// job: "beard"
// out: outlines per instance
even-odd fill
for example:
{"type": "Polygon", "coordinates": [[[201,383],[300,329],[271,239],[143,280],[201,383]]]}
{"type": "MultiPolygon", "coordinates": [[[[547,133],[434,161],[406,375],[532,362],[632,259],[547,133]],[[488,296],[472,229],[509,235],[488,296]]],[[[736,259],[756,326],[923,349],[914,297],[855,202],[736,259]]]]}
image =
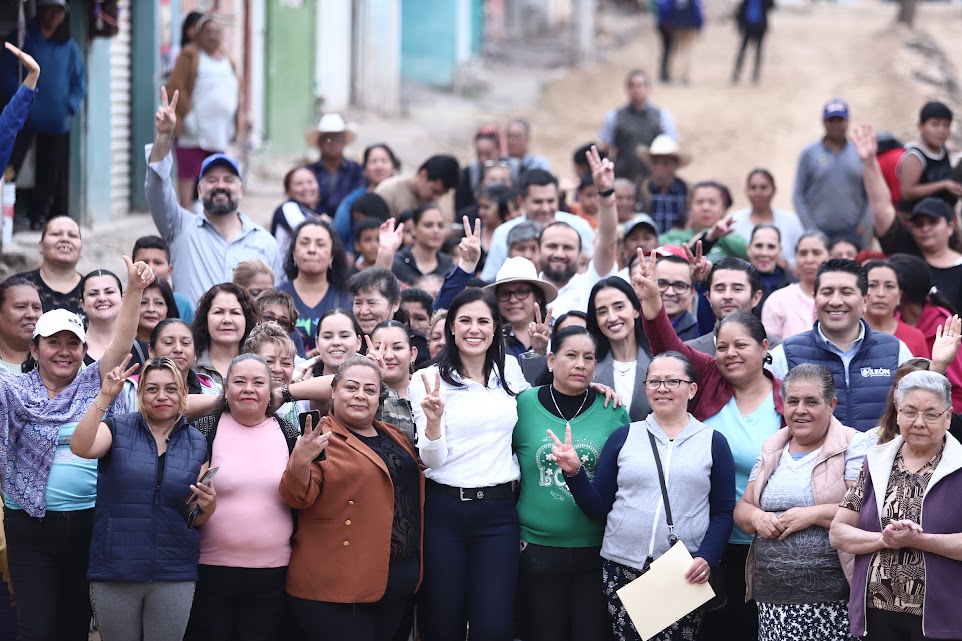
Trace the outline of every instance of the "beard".
{"type": "Polygon", "coordinates": [[[205,212],[213,216],[222,216],[234,213],[238,207],[238,202],[234,200],[229,192],[224,189],[216,189],[203,197],[203,205],[205,212]],[[222,195],[227,198],[226,202],[222,201],[215,201],[215,197],[222,195]]]}
{"type": "Polygon", "coordinates": [[[542,271],[545,277],[552,282],[561,283],[567,283],[577,272],[577,265],[572,264],[568,264],[563,268],[555,268],[548,264],[542,265],[542,271]]]}

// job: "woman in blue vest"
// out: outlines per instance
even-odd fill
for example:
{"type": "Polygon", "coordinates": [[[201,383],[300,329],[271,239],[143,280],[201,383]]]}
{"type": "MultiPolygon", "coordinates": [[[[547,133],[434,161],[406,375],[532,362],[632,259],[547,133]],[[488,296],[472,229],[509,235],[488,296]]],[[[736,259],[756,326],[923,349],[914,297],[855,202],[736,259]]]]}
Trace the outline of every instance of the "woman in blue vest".
{"type": "Polygon", "coordinates": [[[91,599],[97,624],[105,639],[136,639],[149,637],[161,641],[182,641],[189,617],[197,574],[199,543],[196,527],[203,524],[214,510],[216,499],[213,488],[200,482],[200,475],[206,473],[208,457],[206,438],[186,421],[187,387],[181,370],[171,358],[154,357],[144,365],[137,393],[140,412],[117,415],[103,420],[104,409],[112,404],[137,366],[124,371],[129,355],[122,366],[114,368],[104,379],[100,392],[76,428],[70,443],[73,454],[88,459],[99,459],[97,498],[88,576],[91,581],[91,599]],[[197,500],[185,502],[192,493],[197,500]]]}

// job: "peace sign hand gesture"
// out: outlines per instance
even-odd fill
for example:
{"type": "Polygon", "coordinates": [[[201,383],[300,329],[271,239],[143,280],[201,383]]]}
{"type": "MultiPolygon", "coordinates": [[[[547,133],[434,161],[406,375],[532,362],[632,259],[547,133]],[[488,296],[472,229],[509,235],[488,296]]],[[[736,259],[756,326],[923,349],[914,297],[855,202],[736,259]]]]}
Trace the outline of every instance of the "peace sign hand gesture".
{"type": "Polygon", "coordinates": [[[114,399],[120,394],[127,378],[135,374],[139,368],[139,364],[135,364],[129,368],[125,369],[132,359],[132,355],[128,354],[124,359],[119,366],[115,367],[105,375],[101,383],[101,393],[110,399],[114,399]]]}
{"type": "Polygon", "coordinates": [[[546,354],[551,332],[552,309],[550,306],[546,308],[546,314],[543,320],[541,315],[540,304],[534,303],[534,321],[529,324],[529,335],[531,346],[531,350],[535,353],[543,355],[546,354]]]}
{"type": "Polygon", "coordinates": [[[637,248],[638,261],[632,271],[631,277],[632,283],[636,293],[641,300],[649,299],[653,301],[656,299],[660,302],[660,292],[658,288],[654,274],[654,269],[656,261],[656,255],[654,250],[650,254],[650,258],[646,258],[643,249],[637,248]]]}
{"type": "Polygon", "coordinates": [[[719,220],[711,227],[706,235],[706,239],[712,242],[716,241],[730,234],[734,231],[734,215],[728,215],[723,217],[719,220]]]}
{"type": "Polygon", "coordinates": [[[161,86],[160,93],[160,105],[155,115],[155,127],[158,135],[168,136],[172,136],[177,122],[176,107],[179,97],[179,91],[175,90],[172,99],[168,100],[166,87],[161,86]]]}
{"type": "Polygon", "coordinates": [[[366,357],[374,362],[382,372],[382,375],[386,373],[386,365],[384,361],[384,353],[387,345],[387,341],[381,341],[375,348],[369,335],[364,335],[367,347],[366,357]]]}
{"type": "Polygon", "coordinates": [[[439,425],[444,411],[444,403],[440,395],[441,381],[440,372],[436,372],[435,383],[434,389],[430,385],[426,374],[422,372],[421,377],[426,393],[421,402],[421,407],[424,412],[429,424],[439,425]]]}
{"type": "Polygon", "coordinates": [[[607,158],[602,159],[596,146],[592,145],[586,154],[586,157],[592,174],[593,180],[598,192],[602,192],[612,189],[615,180],[614,167],[613,163],[607,158]]]}
{"type": "Polygon", "coordinates": [[[579,455],[572,445],[572,437],[570,425],[566,425],[565,438],[563,444],[550,428],[546,431],[554,444],[548,459],[556,462],[566,476],[575,476],[581,468],[581,460],[579,455]]]}
{"type": "Polygon", "coordinates": [[[459,247],[460,253],[459,268],[470,274],[474,274],[481,257],[481,222],[480,218],[476,219],[474,229],[471,228],[468,217],[464,215],[463,219],[464,237],[460,242],[459,247]]]}
{"type": "Polygon", "coordinates": [[[702,241],[698,240],[695,245],[695,253],[693,254],[690,247],[684,244],[684,249],[692,269],[692,277],[694,282],[707,282],[712,266],[711,262],[703,256],[702,241]]]}
{"type": "Polygon", "coordinates": [[[308,415],[305,425],[304,433],[297,438],[292,455],[299,462],[306,464],[313,462],[326,448],[331,437],[331,431],[325,429],[328,420],[327,416],[323,416],[316,427],[312,425],[312,418],[308,415]]]}

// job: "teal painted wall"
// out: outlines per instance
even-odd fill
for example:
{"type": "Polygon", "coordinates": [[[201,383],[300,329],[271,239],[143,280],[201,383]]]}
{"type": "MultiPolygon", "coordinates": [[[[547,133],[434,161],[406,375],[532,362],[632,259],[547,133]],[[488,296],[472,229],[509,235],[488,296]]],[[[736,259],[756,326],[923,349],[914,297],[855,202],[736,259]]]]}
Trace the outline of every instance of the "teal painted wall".
{"type": "Polygon", "coordinates": [[[147,210],[146,196],[142,185],[147,167],[144,152],[144,145],[152,142],[154,134],[154,115],[159,99],[160,38],[156,26],[159,21],[159,12],[156,2],[138,2],[132,8],[132,97],[131,184],[132,202],[132,210],[147,210]]]}
{"type": "Polygon", "coordinates": [[[265,125],[269,154],[286,154],[304,151],[304,132],[315,123],[314,79],[316,2],[305,1],[295,8],[281,6],[280,2],[272,1],[267,5],[265,47],[265,125]]]}
{"type": "Polygon", "coordinates": [[[482,52],[483,36],[485,23],[484,18],[484,0],[472,0],[472,5],[471,10],[472,14],[471,35],[471,53],[475,56],[480,56],[482,52]]]}
{"type": "MultiPolygon", "coordinates": [[[[70,171],[70,193],[69,216],[83,223],[89,222],[88,187],[95,182],[89,163],[87,144],[90,135],[88,117],[91,112],[90,98],[95,89],[104,90],[104,85],[96,83],[103,77],[109,78],[109,59],[105,55],[100,64],[105,73],[92,75],[93,63],[87,33],[87,3],[81,3],[70,15],[72,34],[85,58],[87,69],[87,98],[74,118],[71,128],[70,171]]],[[[107,181],[109,190],[109,157],[107,157],[106,174],[102,174],[101,182],[107,181]]],[[[105,117],[109,119],[109,95],[105,117]]],[[[109,191],[106,209],[109,213],[109,191]]]]}
{"type": "Polygon", "coordinates": [[[456,34],[457,2],[450,0],[439,2],[435,0],[403,0],[401,22],[401,73],[404,78],[434,87],[451,87],[454,81],[456,53],[456,34]]]}
{"type": "Polygon", "coordinates": [[[109,221],[111,216],[111,183],[110,176],[112,165],[110,135],[110,40],[106,38],[95,38],[90,41],[87,52],[88,91],[86,101],[86,144],[82,145],[84,182],[86,190],[86,214],[84,222],[88,223],[109,221]]]}

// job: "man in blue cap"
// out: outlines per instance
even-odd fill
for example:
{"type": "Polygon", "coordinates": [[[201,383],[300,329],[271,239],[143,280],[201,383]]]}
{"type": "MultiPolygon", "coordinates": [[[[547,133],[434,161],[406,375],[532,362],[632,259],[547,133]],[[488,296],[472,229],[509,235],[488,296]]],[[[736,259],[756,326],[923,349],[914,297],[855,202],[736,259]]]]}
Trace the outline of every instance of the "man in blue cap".
{"type": "Polygon", "coordinates": [[[793,199],[796,212],[806,229],[816,229],[826,234],[831,241],[842,235],[851,235],[853,231],[860,237],[864,237],[870,228],[871,214],[862,179],[862,163],[854,146],[846,139],[849,122],[849,108],[846,101],[836,98],[827,102],[823,108],[824,138],[805,147],[800,157],[794,187],[793,199]]]}
{"type": "Polygon", "coordinates": [[[152,217],[161,235],[168,242],[171,252],[171,263],[178,268],[173,274],[174,290],[186,296],[195,303],[213,285],[231,280],[234,267],[243,260],[259,259],[269,264],[277,275],[283,274],[282,263],[277,243],[271,234],[238,211],[239,202],[243,194],[242,178],[237,163],[227,155],[219,153],[207,157],[202,163],[198,180],[198,194],[203,205],[203,216],[198,216],[180,206],[170,175],[172,162],[171,151],[176,120],[177,91],[168,102],[166,91],[162,86],[160,106],[155,116],[156,135],[153,144],[145,146],[148,168],[146,173],[145,190],[152,217]]]}

